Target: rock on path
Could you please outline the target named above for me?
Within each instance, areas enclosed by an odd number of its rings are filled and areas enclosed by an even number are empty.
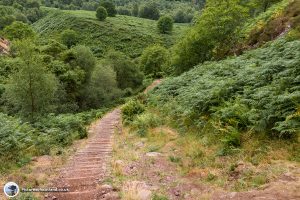
[[[108,174],[107,166],[110,160],[112,152],[112,139],[114,131],[120,124],[120,109],[116,109],[109,113],[97,122],[92,129],[91,137],[88,140],[85,147],[76,152],[67,162],[60,172],[59,176],[52,182],[51,186],[59,188],[68,188],[70,192],[65,192],[53,193],[45,195],[45,199],[50,200],[93,200],[99,199],[103,192],[99,184]]]

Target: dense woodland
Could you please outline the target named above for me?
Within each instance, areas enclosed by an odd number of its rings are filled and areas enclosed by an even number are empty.
[[[161,121],[175,128],[182,134],[197,133],[200,138],[206,137],[220,145],[218,156],[234,155],[236,149],[243,148],[245,134],[260,138],[262,143],[266,140],[283,140],[289,143],[290,160],[300,161],[299,143],[300,119],[300,0],[187,0],[183,1],[161,0],[148,1],[144,0],[118,0],[108,1],[78,0],[0,0],[0,36],[9,41],[9,54],[0,55],[0,156],[1,160],[0,171],[4,173],[27,164],[33,156],[53,154],[59,155],[65,147],[71,145],[74,140],[88,137],[86,126],[112,108],[125,103],[123,107],[123,121],[142,137],[146,135],[149,129],[161,124],[153,122],[151,112],[158,113]],[[141,92],[155,79],[164,79],[161,84],[147,95]]]

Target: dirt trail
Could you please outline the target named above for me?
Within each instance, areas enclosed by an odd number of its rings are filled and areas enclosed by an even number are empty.
[[[45,195],[45,199],[58,200],[88,200],[99,199],[101,195],[101,183],[108,174],[107,168],[109,163],[112,152],[112,138],[115,130],[120,124],[120,109],[116,109],[109,113],[97,122],[94,125],[91,130],[91,136],[88,140],[84,148],[77,151],[60,170],[59,176],[52,181],[51,186],[59,188],[68,188],[69,192],[52,193]]]

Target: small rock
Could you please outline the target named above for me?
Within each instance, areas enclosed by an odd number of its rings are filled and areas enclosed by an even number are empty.
[[[103,185],[101,185],[100,188],[102,190],[113,190],[113,187],[111,185],[105,184]]]
[[[157,157],[161,155],[161,153],[157,152],[150,152],[146,153],[146,156],[151,157]]]
[[[52,200],[57,200],[57,197],[56,196],[52,196]]]

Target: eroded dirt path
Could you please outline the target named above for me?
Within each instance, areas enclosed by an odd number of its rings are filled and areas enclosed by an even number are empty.
[[[74,155],[70,157],[66,164],[60,170],[59,176],[53,180],[50,186],[61,188],[68,188],[70,192],[45,194],[45,199],[58,200],[81,200],[106,199],[102,195],[104,194],[101,184],[104,178],[109,174],[108,165],[110,162],[112,151],[112,140],[113,134],[116,128],[120,128],[120,109],[116,109],[109,113],[97,122],[94,125],[90,130],[90,137],[87,141],[85,147],[77,151]],[[111,188],[103,188],[107,190]]]

